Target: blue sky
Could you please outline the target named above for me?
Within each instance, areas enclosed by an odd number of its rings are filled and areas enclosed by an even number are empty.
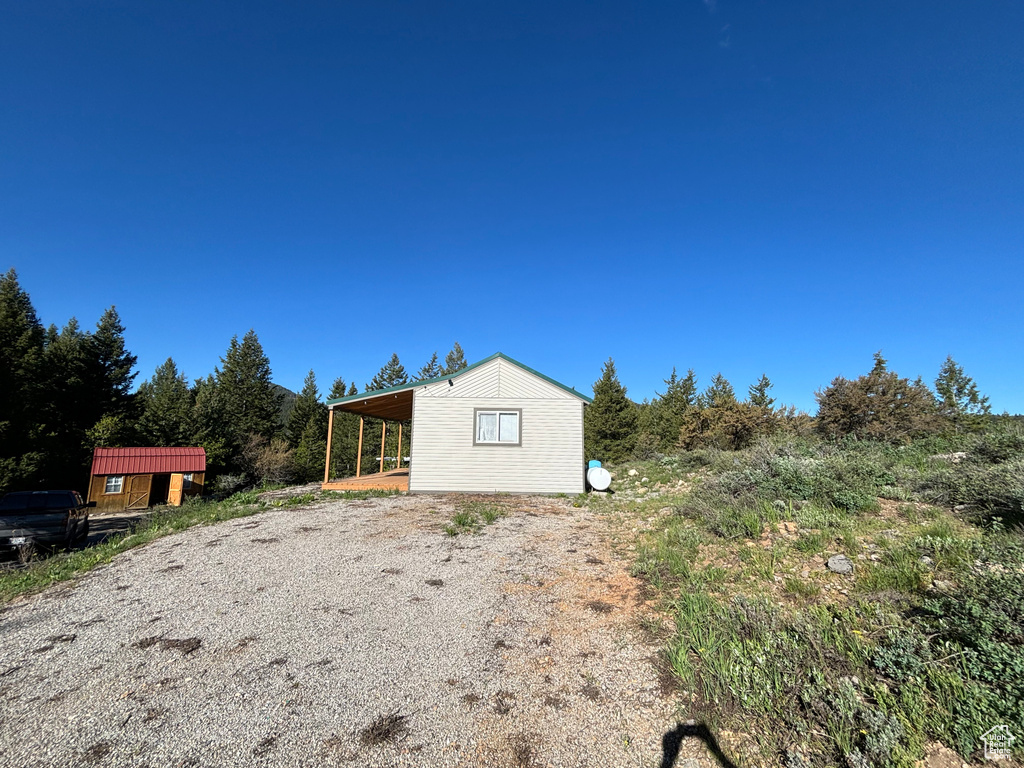
[[[213,370],[232,336],[256,328],[279,383],[296,390],[312,367],[323,390],[339,375],[362,386],[395,351],[411,372],[458,339],[471,362],[500,350],[568,384],[588,391],[609,356],[635,399],[653,396],[673,367],[695,369],[703,385],[720,370],[742,391],[765,371],[779,400],[814,412],[813,392],[836,376],[864,374],[880,348],[898,373],[931,382],[947,353],[963,364],[998,411],[1024,412],[1024,332],[1021,307],[1024,230],[1024,3],[837,2],[507,3],[43,2],[5,4],[0,38],[0,252],[15,269],[45,323],[95,322],[107,305],[118,306],[143,380],[169,355],[194,379]]]

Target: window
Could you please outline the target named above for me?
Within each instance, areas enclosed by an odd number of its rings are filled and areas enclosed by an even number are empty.
[[[124,476],[108,476],[106,479],[105,490],[105,494],[118,494],[122,493],[124,480]]]
[[[521,411],[497,411],[475,410],[475,424],[474,445],[489,444],[521,445],[520,434],[520,425]]]
[[[192,487],[193,474],[191,473],[184,473],[182,477],[183,477],[182,490],[188,490]]]

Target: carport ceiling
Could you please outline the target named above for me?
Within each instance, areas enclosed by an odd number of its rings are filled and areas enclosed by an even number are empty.
[[[337,404],[334,409],[371,417],[394,421],[406,421],[412,418],[413,388],[403,391],[378,395]]]

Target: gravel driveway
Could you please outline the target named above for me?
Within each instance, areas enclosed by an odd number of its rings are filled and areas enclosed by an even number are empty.
[[[321,502],[188,530],[127,553],[81,580],[7,606],[0,614],[0,764],[14,766],[328,766],[332,765],[529,766],[658,766],[662,760],[662,737],[676,725],[674,707],[651,660],[660,644],[638,631],[639,588],[610,550],[607,520],[564,501],[546,498],[499,498],[511,513],[477,535],[446,536],[443,531],[457,498],[408,496],[356,501]]]

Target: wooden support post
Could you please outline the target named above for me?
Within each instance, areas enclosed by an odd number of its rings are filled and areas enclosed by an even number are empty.
[[[361,463],[361,458],[363,442],[364,417],[360,416],[359,432],[356,467],[356,477],[360,477]]]
[[[402,423],[399,421],[398,444],[397,456],[396,465],[396,469],[400,468],[402,459]]]
[[[380,458],[380,473],[384,473],[385,440],[386,436],[386,421],[382,421],[381,455]]]
[[[324,483],[329,482],[330,476],[331,458],[334,414],[334,409],[329,409],[328,431],[326,449],[326,453],[324,479]]]

